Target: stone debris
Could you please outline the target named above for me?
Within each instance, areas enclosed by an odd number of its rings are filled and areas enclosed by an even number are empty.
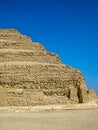
[[[86,85],[83,77],[81,72],[80,71],[62,63],[58,55],[55,54],[50,52],[47,52],[43,45],[37,42],[32,42],[31,38],[28,37],[19,33],[17,30],[13,29],[0,29],[0,106],[30,106],[39,105],[60,104],[73,104],[84,103],[97,99],[96,92],[95,94],[94,90],[89,90]]]

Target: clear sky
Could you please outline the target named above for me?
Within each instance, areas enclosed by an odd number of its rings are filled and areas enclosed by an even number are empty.
[[[64,64],[67,64],[82,71],[82,73],[86,81],[87,86],[90,88],[94,88],[97,92],[98,95],[98,40],[98,4],[97,0],[0,0],[0,28],[15,28],[17,29],[22,33],[31,37],[33,41],[37,41],[44,44],[44,45],[48,51],[53,52],[59,54],[61,59]]]

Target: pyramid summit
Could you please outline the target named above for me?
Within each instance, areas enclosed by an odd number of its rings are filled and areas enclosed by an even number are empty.
[[[81,72],[80,71],[62,63],[58,55],[50,52],[47,52],[43,45],[37,42],[33,42],[30,37],[23,35],[16,30],[14,29],[0,29],[0,106],[29,106],[38,105],[55,104],[80,103],[84,103],[93,100],[97,98],[96,94],[93,90],[89,90],[86,85],[83,77]]]

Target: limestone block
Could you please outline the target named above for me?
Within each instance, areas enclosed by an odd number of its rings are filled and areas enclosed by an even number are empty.
[[[78,103],[79,101],[77,93],[78,93],[77,90],[77,89],[72,86],[71,88],[70,86],[70,99],[72,103]]]

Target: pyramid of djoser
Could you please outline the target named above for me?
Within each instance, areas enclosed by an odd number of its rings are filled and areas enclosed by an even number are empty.
[[[53,104],[82,103],[84,103],[95,99],[96,97],[94,90],[89,90],[86,85],[83,77],[80,71],[69,66],[62,64],[62,63],[57,55],[53,53],[47,52],[43,45],[39,44],[41,43],[32,42],[31,38],[28,37],[19,33],[17,30],[13,29],[0,29],[0,106],[25,106]]]

